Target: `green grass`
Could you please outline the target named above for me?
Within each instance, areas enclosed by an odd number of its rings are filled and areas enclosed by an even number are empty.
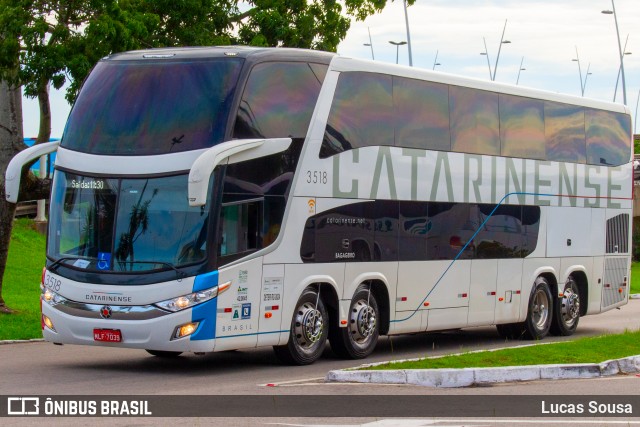
[[[36,231],[32,220],[24,219],[19,219],[14,222],[7,263],[4,276],[2,292],[6,305],[17,312],[13,314],[6,314],[0,313],[0,340],[43,338],[40,323],[40,309],[39,302],[41,274],[45,261],[45,237]]]
[[[640,331],[632,332],[628,331],[621,334],[582,338],[574,341],[484,352],[470,353],[416,361],[391,363],[362,369],[372,370],[403,369],[431,369],[477,367],[495,367],[525,365],[587,363],[598,363],[608,360],[621,358],[640,354]]]
[[[631,279],[630,294],[640,294],[640,262],[633,262],[631,268]]]

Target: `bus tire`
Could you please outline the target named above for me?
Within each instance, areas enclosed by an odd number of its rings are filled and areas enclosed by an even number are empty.
[[[182,354],[182,352],[172,351],[167,351],[151,350],[147,349],[146,352],[153,356],[166,359],[176,358]]]
[[[549,332],[551,324],[553,309],[553,301],[552,296],[548,282],[544,277],[537,277],[529,299],[527,318],[524,323],[524,335],[526,339],[537,340],[544,338]]]
[[[290,336],[286,345],[278,346],[274,346],[274,351],[277,357],[284,363],[292,365],[307,365],[313,363],[321,356],[325,346],[328,334],[328,314],[322,299],[319,298],[316,290],[309,288],[303,292],[296,305],[291,324]]]
[[[374,293],[370,292],[370,288],[365,285],[360,285],[356,290],[351,302],[349,313],[347,326],[341,328],[336,325],[329,330],[329,338],[331,347],[335,354],[342,358],[353,359],[358,359],[365,358],[374,351],[378,339],[380,327],[379,323],[380,319],[378,305]]]
[[[577,328],[580,317],[580,296],[578,286],[573,277],[569,276],[564,286],[562,297],[557,298],[554,305],[554,313],[550,331],[552,335],[563,336],[568,336],[573,334]]]

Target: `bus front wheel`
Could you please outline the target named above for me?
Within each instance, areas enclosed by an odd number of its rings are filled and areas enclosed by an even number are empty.
[[[309,288],[303,292],[298,302],[292,320],[289,339],[286,345],[278,346],[273,347],[276,355],[282,362],[292,365],[307,365],[312,363],[320,357],[324,349],[327,338],[328,314],[323,302],[316,290]]]
[[[332,350],[340,357],[344,358],[355,359],[364,358],[371,354],[376,346],[379,335],[379,311],[377,302],[375,296],[371,291],[369,286],[364,285],[360,285],[353,296],[350,307],[347,326],[342,328],[335,326],[329,330],[329,338]]]

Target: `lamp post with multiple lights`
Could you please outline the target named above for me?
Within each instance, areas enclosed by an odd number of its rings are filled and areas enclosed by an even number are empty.
[[[613,102],[615,102],[616,101],[618,85],[619,83],[621,72],[622,67],[620,65],[619,68],[617,76],[616,83],[614,91]],[[627,36],[623,51],[625,56],[626,55],[630,55],[632,53],[626,51],[627,44],[629,36],[628,34]]]
[[[486,43],[486,39],[483,37],[485,47],[485,51],[479,54],[484,55],[487,57],[487,62],[489,70],[490,80],[495,81],[500,54],[502,45],[512,43],[508,40],[504,40],[505,33],[507,24],[507,20],[506,19],[502,34],[496,59],[495,65],[492,72],[487,48]]]
[[[398,42],[394,41],[389,41],[389,43],[396,46],[396,64],[398,64],[399,52],[399,46],[404,45],[408,44],[407,43],[406,41],[402,41]]]
[[[577,46],[576,47],[576,58],[572,59],[573,62],[577,62],[578,64],[580,83],[581,90],[581,94],[584,98],[584,94],[586,87],[588,76],[592,74],[593,73],[589,72],[590,68],[590,62],[588,65],[584,80],[584,82],[582,78],[581,68],[581,64],[579,58]]]
[[[493,80],[489,56],[488,53],[488,51],[486,43],[486,39],[484,36],[483,38],[485,49],[485,51],[480,53],[481,55],[485,55],[487,59],[488,68],[489,70],[489,74],[490,80]]]

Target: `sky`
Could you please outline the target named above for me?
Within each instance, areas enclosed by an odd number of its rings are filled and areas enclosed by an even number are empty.
[[[437,55],[436,71],[489,80],[489,70],[485,53],[484,36],[493,71],[504,26],[507,21],[504,39],[512,43],[502,44],[495,80],[503,83],[516,84],[520,67],[519,85],[572,95],[581,96],[581,84],[576,53],[577,47],[583,79],[587,78],[584,97],[608,101],[613,101],[620,60],[614,15],[600,13],[604,10],[612,10],[612,0],[417,0],[415,4],[407,8],[414,67],[432,69]],[[407,41],[403,1],[396,0],[389,3],[382,13],[371,16],[364,21],[353,21],[347,36],[337,48],[340,55],[371,60],[371,48],[363,45],[369,42],[369,28],[375,61],[396,62],[396,47],[388,41]],[[622,46],[628,37],[624,66],[626,80],[627,102],[634,119],[640,88],[640,0],[616,0],[615,5]],[[52,121],[52,137],[61,137],[70,108],[64,97],[64,92],[52,90],[51,97]],[[23,103],[24,137],[36,136],[38,129],[38,108],[36,100],[24,98]],[[408,67],[408,45],[398,47],[398,63]],[[616,101],[622,103],[622,83],[620,79]],[[587,67],[591,74],[586,78]]]

